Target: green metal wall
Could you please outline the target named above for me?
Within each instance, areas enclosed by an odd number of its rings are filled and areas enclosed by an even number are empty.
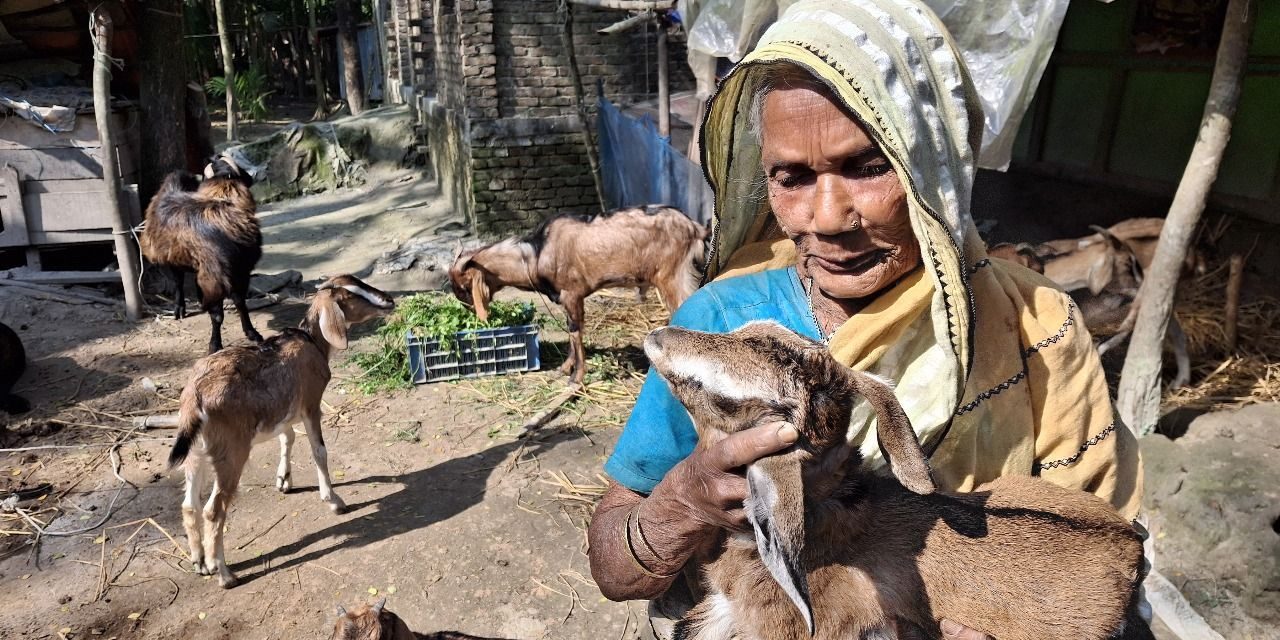
[[[1093,0],[1076,0],[1070,5],[1053,58],[1021,127],[1013,163],[1133,186],[1148,191],[1172,192],[1183,171],[1198,130],[1210,82],[1213,55],[1135,54],[1130,37],[1138,0],[1117,0],[1109,4]],[[1280,0],[1261,1],[1259,18],[1250,47],[1249,66],[1231,139],[1215,188],[1215,203],[1273,223],[1280,223]]]

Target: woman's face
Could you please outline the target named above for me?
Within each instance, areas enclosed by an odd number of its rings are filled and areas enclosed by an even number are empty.
[[[797,245],[799,275],[810,278],[829,299],[856,299],[873,295],[916,267],[920,261],[920,251],[910,224],[905,189],[884,155],[859,124],[824,94],[808,88],[778,88],[765,95],[761,120],[762,159],[770,204],[783,230]]]

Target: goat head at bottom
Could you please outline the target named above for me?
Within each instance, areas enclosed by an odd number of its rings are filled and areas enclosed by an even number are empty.
[[[824,638],[940,637],[939,620],[946,618],[1003,640],[1150,638],[1150,632],[1136,612],[1135,599],[1144,561],[1139,536],[1109,504],[1095,496],[1029,477],[1005,477],[966,494],[936,491],[925,456],[906,415],[891,388],[877,378],[839,365],[824,347],[773,323],[752,323],[729,334],[708,334],[676,328],[658,329],[645,340],[646,354],[692,417],[701,438],[715,438],[771,420],[795,424],[801,435],[795,446],[757,461],[747,467],[748,496],[744,503],[752,534],[727,534],[721,546],[699,561],[707,594],[677,626],[677,637],[696,640]],[[877,437],[893,475],[865,469],[857,446],[847,438],[851,410],[861,395],[877,413]]]

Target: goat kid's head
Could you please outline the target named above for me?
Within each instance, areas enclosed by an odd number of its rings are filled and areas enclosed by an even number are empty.
[[[386,599],[384,598],[372,606],[364,604],[350,612],[340,605],[336,609],[337,620],[330,640],[411,640],[415,637],[404,622],[394,613],[385,609]]]
[[[483,322],[488,320],[488,307],[496,288],[491,287],[487,271],[474,261],[481,249],[474,249],[464,252],[460,246],[449,271],[449,276],[452,292],[457,299],[467,306],[473,307],[478,318]]]
[[[321,335],[333,348],[346,349],[348,345],[347,332],[350,327],[374,318],[386,316],[396,308],[393,297],[369,285],[352,275],[344,274],[326,280],[318,286],[308,317],[312,325],[318,325]]]
[[[669,326],[648,335],[643,346],[649,359],[690,414],[699,434],[700,446],[711,444],[734,432],[770,422],[784,422],[794,425],[801,435],[794,446],[747,466],[748,496],[744,504],[762,563],[796,606],[813,634],[814,622],[802,556],[805,546],[805,503],[818,504],[838,488],[846,473],[862,462],[857,447],[848,441],[850,414],[858,396],[866,398],[876,412],[879,444],[895,476],[907,489],[924,495],[936,489],[925,457],[909,420],[890,387],[872,376],[845,367],[832,358],[826,347],[772,322],[753,322],[729,334],[710,334]]]

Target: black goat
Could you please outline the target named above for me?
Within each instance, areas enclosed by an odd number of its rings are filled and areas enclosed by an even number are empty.
[[[26,364],[25,350],[19,337],[12,329],[0,322],[0,410],[12,414],[26,413],[31,407],[25,399],[10,393],[12,389],[25,370]]]
[[[202,307],[210,316],[212,326],[209,353],[222,349],[221,331],[224,299],[229,296],[237,309],[245,336],[253,342],[262,342],[262,336],[253,328],[245,302],[252,272],[261,256],[262,236],[256,214],[256,203],[251,191],[252,177],[227,156],[218,156],[207,166],[203,182],[184,170],[170,173],[146,210],[146,229],[140,240],[143,255],[156,266],[167,268],[175,281],[175,319],[185,316],[184,273],[194,272]]]

